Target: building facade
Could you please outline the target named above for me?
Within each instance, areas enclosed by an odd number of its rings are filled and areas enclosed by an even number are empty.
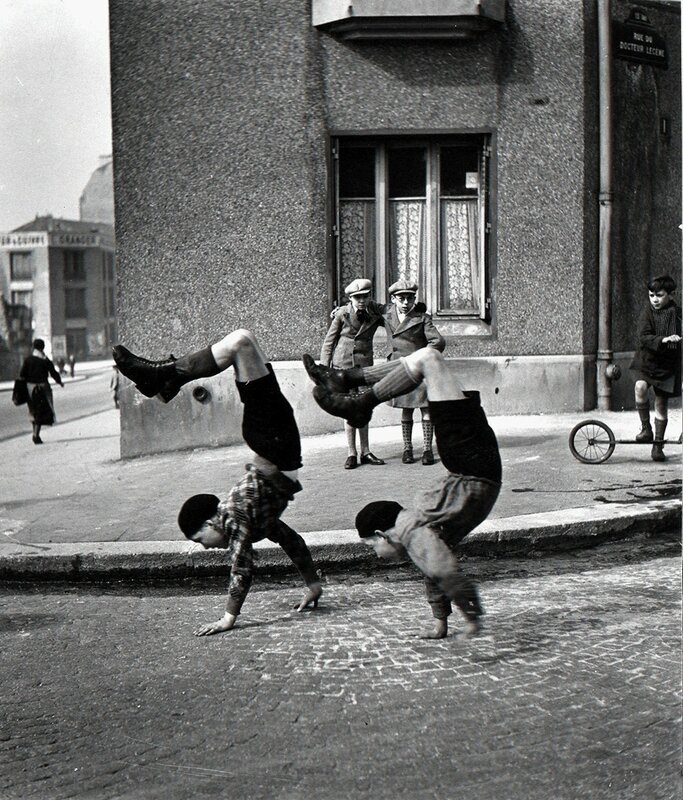
[[[613,385],[613,408],[633,403],[626,367],[635,346],[634,325],[651,274],[680,271],[681,142],[680,11],[679,3],[569,0],[360,0],[351,4],[334,0],[206,0],[202,4],[173,0],[151,6],[130,0],[110,0],[112,89],[120,331],[126,345],[154,356],[200,346],[241,325],[253,329],[274,361],[295,361],[303,351],[318,354],[333,306],[344,301],[343,288],[352,277],[371,277],[377,300],[386,300],[386,288],[400,276],[415,280],[447,343],[446,355],[468,384],[479,388],[491,414],[594,409],[599,349],[601,204],[612,203],[609,351],[625,375]],[[122,452],[159,448],[157,426],[166,432],[164,448],[227,441],[218,400],[199,415],[189,393],[172,411],[152,402],[123,398]],[[609,111],[613,125],[613,184],[608,198],[601,190],[599,6],[607,2],[614,33]],[[316,433],[324,423],[307,401],[300,369],[287,367],[303,430]],[[634,37],[621,51],[621,34]],[[216,398],[230,389],[216,383]],[[379,336],[375,353],[385,352]]]
[[[14,319],[30,318],[31,338],[45,339],[47,350],[53,359],[73,354],[77,360],[110,357],[110,347],[118,338],[116,322],[115,299],[116,280],[114,234],[113,227],[107,224],[61,219],[48,216],[40,217],[10,232],[0,234],[0,289],[9,306],[8,314]]]

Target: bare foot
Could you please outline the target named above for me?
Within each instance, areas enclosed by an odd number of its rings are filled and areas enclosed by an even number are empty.
[[[475,637],[482,631],[482,627],[479,621],[476,619],[467,622],[464,629],[464,635],[469,638]]]
[[[448,628],[448,624],[446,619],[437,619],[435,627],[433,631],[427,634],[425,638],[432,639],[441,639],[447,637]]]

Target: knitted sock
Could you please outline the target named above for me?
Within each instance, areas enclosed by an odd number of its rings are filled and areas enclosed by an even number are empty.
[[[415,381],[406,368],[401,359],[393,370],[387,374],[377,383],[373,387],[373,392],[378,401],[382,402],[409,392],[419,385],[420,381]]]
[[[404,450],[412,450],[412,439],[413,421],[412,420],[408,421],[402,421],[401,423],[403,443]]]
[[[369,367],[365,367],[361,368],[365,385],[371,386],[374,385],[387,375],[393,372],[399,365],[401,363],[400,360],[391,360],[378,364],[373,365]]]
[[[175,363],[175,368],[178,374],[188,381],[204,377],[209,377],[217,374],[221,371],[216,362],[210,346],[203,349],[186,355],[178,359]]]
[[[648,423],[649,425],[650,417],[650,405],[648,400],[643,403],[636,403],[636,408],[638,412],[640,420],[643,424]]]
[[[360,449],[361,455],[365,455],[370,452],[369,443],[369,427],[370,426],[366,425],[358,429],[360,444]]]
[[[655,432],[655,442],[662,442],[664,439],[666,429],[668,422],[668,418],[662,419],[655,418],[654,422],[655,424],[654,428]]]
[[[429,420],[423,419],[422,422],[423,431],[424,451],[432,451],[433,429],[433,423]]]

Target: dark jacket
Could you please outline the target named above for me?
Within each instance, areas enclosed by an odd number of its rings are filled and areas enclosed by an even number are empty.
[[[384,315],[385,325],[391,358],[400,358],[429,345],[443,353],[446,344],[444,339],[434,325],[430,313],[417,311],[414,306],[401,323],[395,307],[392,303]]]
[[[62,380],[60,375],[54,366],[51,360],[46,357],[42,358],[32,354],[25,359],[21,368],[20,377],[25,379],[29,383],[48,383],[48,376],[52,376],[56,383],[62,386]]]
[[[373,338],[379,326],[385,322],[382,315],[385,307],[373,301],[368,301],[365,313],[365,318],[360,321],[351,303],[337,308],[333,313],[332,322],[322,345],[320,360],[323,365],[341,368],[364,367],[373,365]]]
[[[655,320],[655,312],[648,302],[641,315],[638,325],[638,348],[630,365],[632,369],[639,371],[656,382],[665,381],[673,375],[675,385],[680,387],[681,375],[681,351],[680,344],[662,343],[663,336],[656,333]],[[680,306],[676,306],[676,333],[681,336],[681,310]]]

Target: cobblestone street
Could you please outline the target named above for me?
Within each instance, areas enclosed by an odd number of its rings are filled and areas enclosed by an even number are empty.
[[[410,570],[329,576],[319,611],[297,614],[291,609],[302,593],[296,583],[256,583],[233,633],[195,639],[191,631],[222,614],[224,598],[220,584],[116,587],[6,586],[0,624],[3,659],[0,747],[2,800],[197,798],[225,796],[236,800],[384,798],[498,800],[675,800],[680,797],[680,562],[674,541],[653,546],[645,559],[638,558],[638,542],[604,546],[598,550],[543,559],[466,562],[467,571],[478,578],[486,614],[484,634],[473,640],[451,635],[438,643],[419,638],[432,625],[421,583]]]

